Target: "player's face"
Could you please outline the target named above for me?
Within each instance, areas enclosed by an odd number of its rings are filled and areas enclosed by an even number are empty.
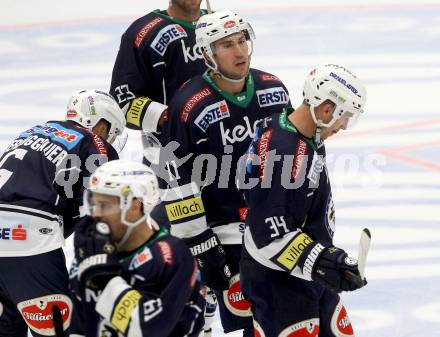
[[[191,12],[200,10],[201,0],[172,0],[171,2],[173,6],[175,6],[181,9],[182,11],[187,12]]]
[[[240,32],[223,38],[214,43],[214,57],[218,67],[219,71],[227,77],[238,80],[247,76],[249,69],[249,46],[244,33]]]
[[[121,214],[119,198],[115,196],[105,195],[106,194],[93,193],[92,198],[92,216],[99,219],[104,222],[108,224],[111,228],[112,234],[112,238],[115,242],[119,242],[122,238],[127,228],[125,225],[121,223]]]
[[[337,133],[341,130],[345,130],[351,117],[353,117],[353,114],[349,112],[346,112],[329,127],[328,128],[324,128],[321,132],[321,139],[325,139]]]
[[[102,139],[107,140],[109,136],[110,126],[108,122],[102,119],[92,128],[92,132],[97,135],[101,137]]]

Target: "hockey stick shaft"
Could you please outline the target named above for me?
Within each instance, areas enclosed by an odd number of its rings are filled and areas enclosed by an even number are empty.
[[[52,308],[55,334],[56,337],[65,337],[64,332],[62,317],[61,311],[60,310],[58,306],[54,305]]]
[[[206,4],[208,13],[209,14],[213,12],[211,7],[210,2],[209,0],[206,0]]]

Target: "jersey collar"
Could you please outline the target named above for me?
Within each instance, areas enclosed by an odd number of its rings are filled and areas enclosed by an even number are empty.
[[[203,78],[219,93],[230,102],[243,108],[246,108],[250,103],[254,95],[255,91],[254,80],[250,71],[246,79],[246,90],[238,94],[230,94],[226,92],[219,88],[215,82],[209,74],[209,69],[203,74]]]
[[[293,109],[289,109],[283,108],[283,112],[280,114],[279,119],[279,124],[281,128],[289,132],[291,132],[300,135],[314,150],[318,149],[315,142],[313,138],[307,137],[300,133],[297,129],[290,121],[288,118],[289,115],[295,111]]]
[[[196,28],[197,20],[195,21],[189,22],[178,19],[168,16],[165,10],[163,11],[157,9],[153,11],[153,12],[158,15],[171,21],[187,28],[194,29]],[[207,11],[205,10],[201,10],[200,12],[200,16],[206,15],[207,13]]]

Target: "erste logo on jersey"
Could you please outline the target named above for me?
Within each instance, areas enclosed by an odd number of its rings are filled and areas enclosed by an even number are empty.
[[[24,225],[20,223],[16,225],[12,225],[7,226],[0,224],[0,240],[3,241],[26,241],[28,238],[27,231],[29,227],[29,225]]]
[[[289,101],[289,97],[287,93],[283,87],[274,87],[268,89],[255,91],[257,92],[256,93],[258,101],[260,107],[264,107],[276,105],[280,104],[284,105],[288,103]]]
[[[129,268],[129,270],[133,270],[138,268],[147,262],[151,260],[152,260],[153,257],[151,252],[149,248],[147,247],[145,247],[142,251],[135,256],[130,263]]]
[[[162,56],[164,55],[166,51],[169,44],[174,41],[187,36],[186,31],[178,24],[171,24],[173,25],[168,25],[161,29],[156,37],[150,45],[152,49]]]
[[[206,107],[195,120],[194,122],[204,133],[208,129],[209,125],[214,123],[225,118],[230,117],[230,112],[227,104],[225,100],[212,104]]]

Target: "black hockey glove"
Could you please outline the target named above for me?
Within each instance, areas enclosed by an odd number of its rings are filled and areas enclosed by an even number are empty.
[[[209,229],[194,237],[190,238],[185,238],[184,240],[187,245],[196,259],[201,273],[202,281],[211,288],[217,290],[224,290],[229,289],[229,280],[231,276],[230,269],[226,262],[226,254],[216,234],[215,235],[211,229]]]
[[[357,260],[349,257],[344,250],[331,245],[329,246],[322,242],[316,241],[309,245],[301,258],[300,266],[302,264],[303,274],[311,276],[312,280],[317,282],[323,286],[336,292],[347,291],[352,291],[360,288],[366,285],[367,281],[360,276]]]
[[[116,247],[111,238],[111,233],[110,226],[104,222],[100,222],[90,216],[85,216],[79,223],[75,231],[74,244],[75,255],[78,265],[78,272],[77,276],[80,283],[84,288],[88,288],[96,291],[104,289],[107,283],[114,277],[121,274],[122,268],[116,256]]]

